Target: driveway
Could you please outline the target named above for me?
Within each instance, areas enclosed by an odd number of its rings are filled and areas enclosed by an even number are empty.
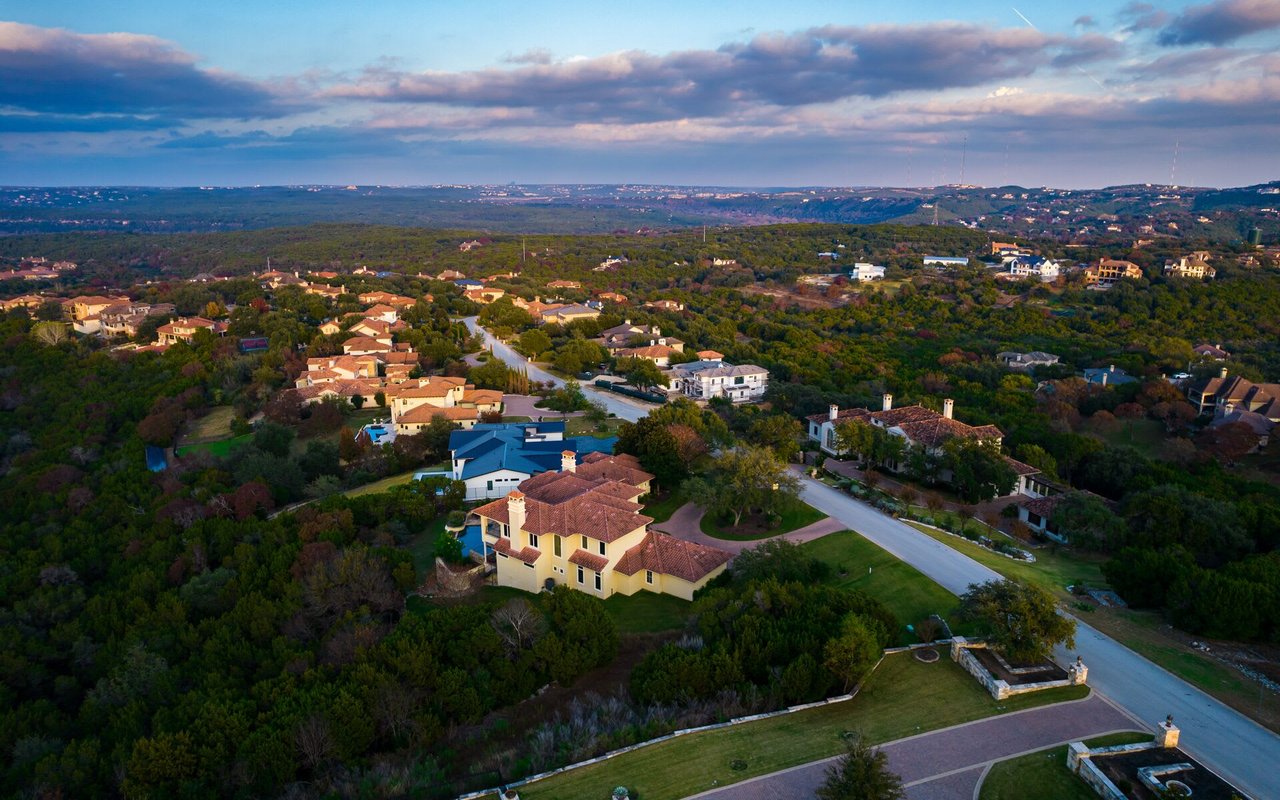
[[[810,541],[840,530],[845,530],[845,526],[838,520],[829,517],[785,534],[773,537],[742,541],[720,539],[705,534],[700,527],[700,522],[704,512],[702,508],[692,503],[688,503],[675,511],[667,521],[650,525],[653,529],[668,533],[679,538],[730,552],[736,555],[742,551],[754,548],[763,542],[781,538],[797,543]]]
[[[1069,651],[1060,648],[1056,655],[1060,663],[1068,663],[1079,653],[1090,670],[1089,684],[1116,702],[1131,715],[1152,725],[1171,713],[1182,730],[1180,747],[1256,798],[1280,796],[1280,775],[1272,766],[1280,763],[1280,737],[1077,619],[1076,649]],[[802,499],[916,568],[953,593],[962,594],[970,584],[1000,578],[996,572],[911,527],[801,473]]]
[[[499,340],[478,324],[477,317],[465,317],[463,321],[472,333],[480,335],[484,340],[486,348],[508,365],[525,370],[530,379],[559,387],[565,385],[563,380],[533,363]],[[624,420],[634,422],[645,416],[656,406],[628,399],[614,393],[600,391],[588,384],[583,384],[582,389],[589,399],[602,403],[609,412]]]
[[[544,399],[538,396],[503,394],[504,412],[505,416],[525,416],[533,420],[556,421],[580,416],[585,412],[573,412],[565,414],[548,409],[535,407],[536,403],[540,402]]]
[[[909,800],[971,800],[987,766],[997,761],[1110,732],[1143,729],[1123,712],[1096,693],[1085,699],[1003,715],[898,740],[882,746],[892,771],[901,777]],[[826,769],[839,757],[815,762],[696,795],[699,800],[775,800],[811,797],[824,781]]]

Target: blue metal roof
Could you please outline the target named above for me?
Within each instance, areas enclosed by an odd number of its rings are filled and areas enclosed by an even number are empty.
[[[529,440],[527,435],[564,434],[565,422],[559,422],[495,423],[478,424],[471,429],[454,431],[449,439],[453,459],[465,461],[460,478],[464,480],[502,470],[508,470],[531,475],[560,469],[563,451],[578,452],[576,440],[555,439],[550,441]]]

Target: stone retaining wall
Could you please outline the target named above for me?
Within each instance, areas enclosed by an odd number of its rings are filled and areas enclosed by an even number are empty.
[[[460,593],[469,591],[476,582],[483,577],[486,565],[482,564],[462,570],[455,571],[438,556],[435,560],[435,571],[440,590],[451,593]]]
[[[972,649],[987,649],[986,642],[972,642],[963,637],[956,636],[951,641],[951,658],[977,679],[982,686],[998,701],[1004,700],[1009,697],[1048,689],[1085,684],[1087,680],[1087,669],[1079,661],[1068,669],[1068,675],[1066,679],[1016,685],[1011,685],[1006,681],[997,678],[968,651]]]

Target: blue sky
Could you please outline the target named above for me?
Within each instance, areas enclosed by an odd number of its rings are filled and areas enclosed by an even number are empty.
[[[160,184],[583,182],[710,183],[724,185],[928,185],[961,180],[970,182],[1070,186],[1167,181],[1176,145],[1179,184],[1236,185],[1275,179],[1280,168],[1280,0],[1213,0],[1203,3],[1051,3],[829,2],[385,2],[153,3],[64,0],[46,5],[0,0],[0,181],[7,184]]]

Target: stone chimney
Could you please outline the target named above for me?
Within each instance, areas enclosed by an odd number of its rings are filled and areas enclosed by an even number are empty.
[[[953,419],[954,399],[944,399],[942,414],[944,418]]]
[[[572,473],[576,472],[576,454],[572,451],[564,450],[561,455],[561,472]]]
[[[889,393],[884,393],[882,397],[882,410],[887,411],[892,409],[893,399],[893,395]]]
[[[1220,369],[1219,375],[1220,379],[1226,379],[1228,375],[1228,370],[1225,366]]]
[[[508,495],[508,522],[513,546],[522,547],[519,531],[523,528],[526,516],[525,495],[517,490],[513,490]]]
[[[834,423],[838,418],[839,410],[838,405],[834,404],[830,404],[828,411],[828,419]]]

